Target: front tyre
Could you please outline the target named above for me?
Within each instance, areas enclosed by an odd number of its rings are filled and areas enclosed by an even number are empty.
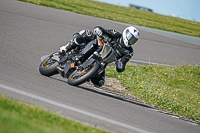
[[[47,76],[51,76],[58,73],[57,69],[58,63],[57,61],[53,59],[49,56],[44,60],[42,61],[39,67],[39,71],[42,75]],[[58,53],[54,53],[53,56],[58,56]]]
[[[98,63],[95,62],[91,64],[84,69],[79,70],[75,70],[69,77],[68,80],[68,84],[75,86],[79,85],[87,81],[97,74],[99,69],[100,69],[100,67]]]

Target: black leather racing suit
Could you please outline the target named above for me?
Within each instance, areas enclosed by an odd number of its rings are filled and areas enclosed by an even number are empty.
[[[97,26],[94,29],[94,34],[92,31],[88,30],[83,30],[78,33],[75,34],[73,39],[66,45],[66,51],[70,51],[70,50],[80,46],[80,45],[84,43],[87,44],[91,41],[93,40],[96,35],[101,38],[102,37],[105,35],[111,39],[110,43],[115,49],[118,55],[117,58],[118,61],[116,63],[116,70],[119,72],[123,72],[125,69],[126,63],[130,60],[133,55],[134,52],[132,47],[126,47],[124,44],[122,34],[117,31],[114,29],[104,29],[103,27]],[[104,70],[101,74],[97,75],[91,79],[91,80],[96,87],[100,87],[104,84],[105,78],[105,72]],[[94,48],[95,49],[89,50],[94,52],[93,50],[97,49],[98,46],[94,46]]]

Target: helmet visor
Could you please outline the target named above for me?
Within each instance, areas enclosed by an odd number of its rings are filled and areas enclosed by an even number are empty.
[[[129,43],[129,45],[132,45],[136,43],[138,39],[136,38],[135,37],[127,28],[126,33],[126,37]]]

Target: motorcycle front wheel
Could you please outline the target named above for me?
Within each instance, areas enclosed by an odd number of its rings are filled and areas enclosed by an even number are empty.
[[[76,70],[69,76],[68,80],[68,84],[75,86],[77,86],[87,81],[97,74],[99,69],[100,69],[99,63],[98,65],[95,61],[94,63],[91,64],[84,69]]]
[[[54,75],[58,73],[57,68],[58,64],[57,60],[52,59],[52,55],[51,58],[49,55],[47,58],[42,61],[39,67],[39,71],[42,75],[46,76],[50,76]],[[53,56],[58,56],[58,53],[54,53]]]

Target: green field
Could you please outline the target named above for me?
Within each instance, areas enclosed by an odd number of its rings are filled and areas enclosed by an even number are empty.
[[[106,69],[106,76],[109,77],[115,78],[120,80],[121,84],[127,88],[127,92],[149,103],[153,104],[162,109],[167,110],[176,114],[192,118],[196,120],[200,120],[200,67],[192,66],[178,66],[174,67],[166,66],[153,66],[142,65],[138,66],[130,66],[126,67],[126,71],[122,73],[116,72],[115,67],[111,67]]]
[[[0,95],[0,133],[68,133],[105,133],[105,132],[73,121],[67,119],[62,117],[57,114],[52,112],[48,112],[36,106],[23,103]]]
[[[186,20],[178,18],[166,16],[161,15],[150,12],[144,11],[139,10],[126,7],[122,7],[103,3],[98,2],[90,0],[20,0],[23,1],[45,6],[59,9],[86,15],[98,17],[116,21],[137,25],[154,28],[157,29],[169,31],[193,36],[200,37],[200,23]]]

